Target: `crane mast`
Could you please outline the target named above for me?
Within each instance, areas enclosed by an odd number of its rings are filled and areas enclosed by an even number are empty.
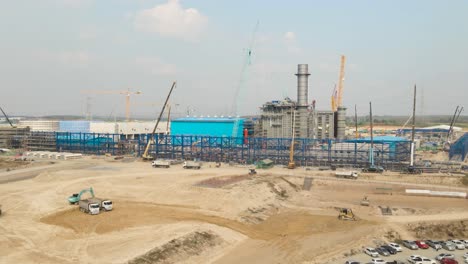
[[[341,57],[340,74],[338,85],[338,92],[337,107],[342,106],[342,101],[343,89],[345,74],[345,68],[344,70],[346,58],[343,54]]]

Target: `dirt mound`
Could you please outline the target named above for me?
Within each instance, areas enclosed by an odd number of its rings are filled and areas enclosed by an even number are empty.
[[[160,205],[140,203],[126,203],[116,201],[114,211],[101,213],[98,215],[90,215],[82,213],[76,207],[44,217],[40,221],[47,224],[60,226],[74,230],[77,233],[95,233],[99,234],[117,231],[127,228],[145,225],[150,225],[183,221],[194,221],[208,223],[228,228],[255,239],[268,240],[289,235],[307,236],[312,234],[343,231],[364,225],[374,224],[366,220],[355,221],[339,221],[336,216],[320,215],[313,215],[303,211],[296,211],[288,210],[271,216],[267,219],[258,224],[248,224],[212,215],[206,215],[192,209],[174,206]]]
[[[251,175],[245,175],[228,176],[222,177],[215,177],[211,178],[198,182],[195,186],[207,187],[214,188],[221,188],[225,186],[245,180],[251,178]]]
[[[8,171],[14,169],[16,169],[26,167],[30,164],[30,162],[12,158],[10,157],[0,157],[0,169],[5,169]]]
[[[210,248],[222,243],[222,239],[215,234],[208,232],[193,232],[182,237],[172,240],[165,244],[150,251],[145,254],[134,259],[128,262],[130,264],[160,263],[175,263],[183,261],[192,256],[201,254],[205,249]]]
[[[408,230],[414,233],[417,238],[422,239],[458,239],[468,237],[468,220],[461,221],[448,222],[432,223],[420,223],[408,224]]]

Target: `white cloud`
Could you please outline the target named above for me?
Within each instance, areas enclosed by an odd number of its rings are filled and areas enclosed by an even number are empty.
[[[290,31],[284,34],[284,41],[288,52],[293,53],[299,53],[302,51],[297,44],[297,38],[295,33]]]
[[[284,36],[285,40],[291,42],[295,42],[296,40],[296,36],[294,32],[288,31],[290,32],[286,32]]]
[[[65,5],[72,8],[78,8],[86,6],[88,6],[94,1],[92,0],[56,0],[56,1]]]
[[[177,69],[176,65],[163,62],[160,58],[152,57],[140,57],[135,59],[135,64],[140,67],[145,71],[151,74],[158,75],[173,75],[177,73]]]
[[[86,51],[61,51],[55,52],[42,50],[35,53],[34,55],[36,59],[42,61],[46,63],[56,63],[61,64],[67,66],[79,67],[86,66],[92,61],[92,57],[90,53]]]
[[[144,10],[136,14],[134,24],[136,29],[140,31],[154,33],[158,33],[164,36],[180,38],[188,40],[194,40],[203,31],[206,26],[208,19],[197,10],[193,8],[183,9],[178,0],[170,0],[166,3],[153,8]]]
[[[67,52],[62,52],[58,53],[58,59],[63,63],[67,64],[80,65],[84,65],[89,63],[91,58],[89,53],[85,51],[75,51],[69,52],[71,51],[65,51]]]

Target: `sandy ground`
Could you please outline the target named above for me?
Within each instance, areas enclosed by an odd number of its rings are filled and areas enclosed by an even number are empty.
[[[382,175],[365,175],[359,180],[343,180],[334,178],[331,172],[307,171],[303,169],[289,170],[281,168],[262,170],[255,176],[248,176],[246,167],[231,167],[225,164],[218,168],[206,162],[200,170],[183,170],[179,164],[167,169],[154,169],[147,163],[136,161],[125,162],[102,158],[86,157],[82,160],[63,161],[46,168],[36,167],[34,178],[16,181],[10,171],[0,173],[0,182],[8,176],[9,180],[0,185],[0,201],[4,213],[0,218],[0,263],[299,263],[343,263],[351,250],[359,250],[375,241],[403,238],[413,239],[430,234],[450,236],[444,229],[454,229],[450,223],[468,219],[468,204],[466,199],[406,196],[403,189],[410,187],[463,191],[468,191],[455,176],[434,175],[404,176],[390,173]],[[114,200],[114,210],[93,216],[80,212],[76,206],[67,204],[68,196],[90,186],[94,188],[96,196]],[[336,218],[340,207],[351,208],[357,216],[358,221],[341,221]],[[304,177],[313,177],[312,189],[302,190]],[[358,204],[365,195],[371,200],[371,207],[363,207]],[[427,224],[438,232],[426,233],[416,228]],[[382,216],[380,207],[391,207],[392,216]]]

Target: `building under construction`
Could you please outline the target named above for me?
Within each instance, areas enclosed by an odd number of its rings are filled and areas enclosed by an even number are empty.
[[[297,101],[294,101],[289,98],[283,100],[266,102],[261,108],[262,112],[257,136],[268,138],[294,138],[327,139],[333,138],[344,139],[345,131],[345,121],[346,107],[338,107],[336,112],[330,111],[317,111],[315,108],[315,102],[309,105],[308,96],[308,83],[309,73],[307,64],[299,64],[297,74]]]

